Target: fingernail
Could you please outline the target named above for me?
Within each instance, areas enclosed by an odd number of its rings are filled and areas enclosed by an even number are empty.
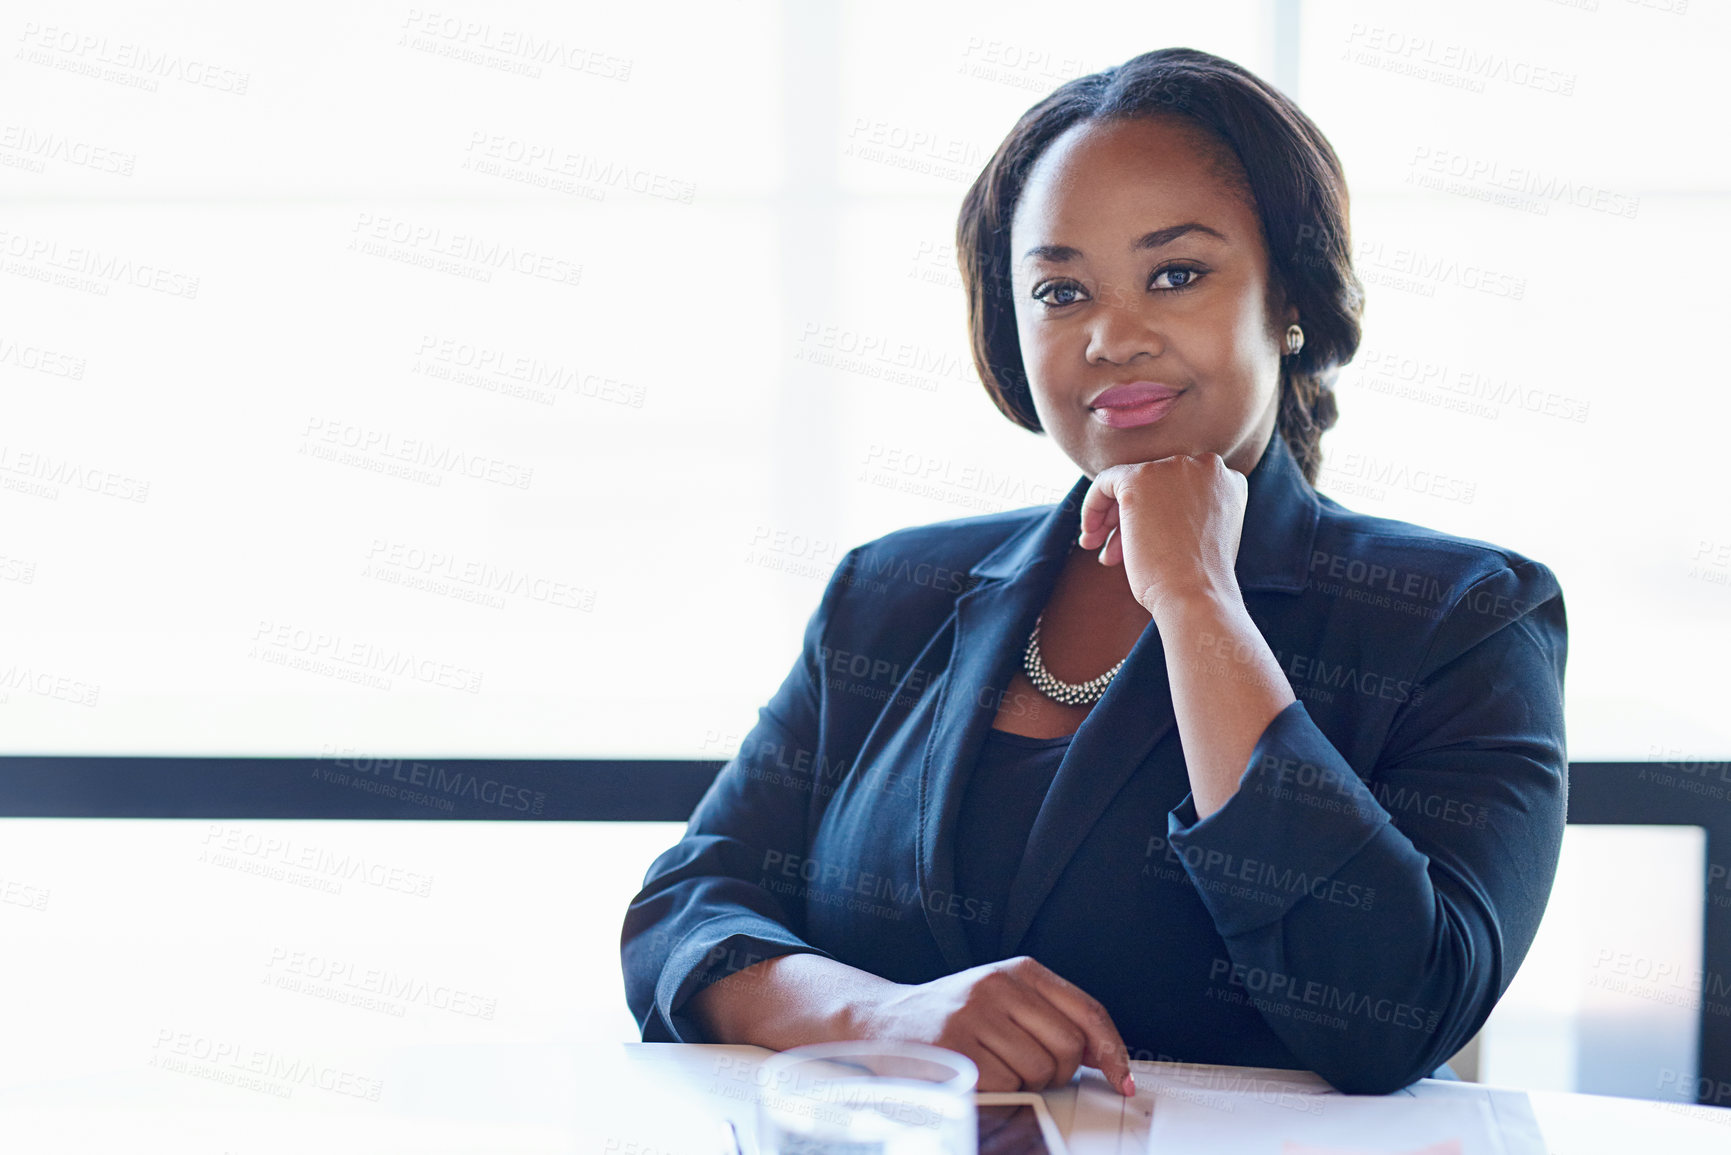
[[[1135,1087],[1133,1075],[1127,1073],[1120,1086],[1121,1091],[1125,1097],[1133,1097],[1135,1093]]]

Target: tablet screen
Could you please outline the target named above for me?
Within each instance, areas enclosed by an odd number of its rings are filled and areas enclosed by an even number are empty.
[[[978,1148],[980,1155],[1050,1155],[1034,1108],[1027,1104],[987,1105],[977,1104]]]

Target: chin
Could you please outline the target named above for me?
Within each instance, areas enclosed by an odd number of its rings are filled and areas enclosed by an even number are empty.
[[[1111,447],[1102,451],[1104,456],[1114,457],[1116,463],[1131,463],[1184,455],[1197,456],[1215,450],[1212,446],[1199,445],[1194,437],[1167,427],[1161,421],[1154,424],[1134,429],[1109,431],[1114,435]]]

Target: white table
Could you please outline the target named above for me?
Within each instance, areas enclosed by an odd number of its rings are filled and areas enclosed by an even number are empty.
[[[749,1140],[754,1112],[751,1073],[769,1052],[751,1047],[607,1043],[585,1047],[538,1043],[476,1043],[349,1049],[333,1042],[309,1065],[300,1056],[251,1051],[241,1042],[220,1057],[209,1054],[222,1040],[190,1041],[182,1048],[173,1041],[130,1055],[107,1049],[91,1055],[90,1074],[0,1086],[0,1149],[24,1152],[171,1151],[181,1155],[265,1155],[272,1152],[589,1153],[600,1155],[722,1155],[720,1120],[735,1118]],[[1534,1092],[1529,1096],[1551,1155],[1641,1152],[1645,1155],[1720,1155],[1731,1150],[1731,1110],[1559,1093]],[[1060,1128],[1068,1129],[1073,1115],[1073,1089],[1046,1094]]]

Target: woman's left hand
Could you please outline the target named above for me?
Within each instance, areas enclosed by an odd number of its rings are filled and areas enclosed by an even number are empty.
[[[1237,592],[1235,570],[1248,491],[1247,476],[1227,467],[1220,455],[1211,452],[1197,456],[1175,455],[1147,462],[1109,466],[1096,474],[1082,504],[1080,546],[1099,550],[1102,564],[1123,564],[1129,584],[1139,603],[1157,619],[1166,608],[1197,594]]]

